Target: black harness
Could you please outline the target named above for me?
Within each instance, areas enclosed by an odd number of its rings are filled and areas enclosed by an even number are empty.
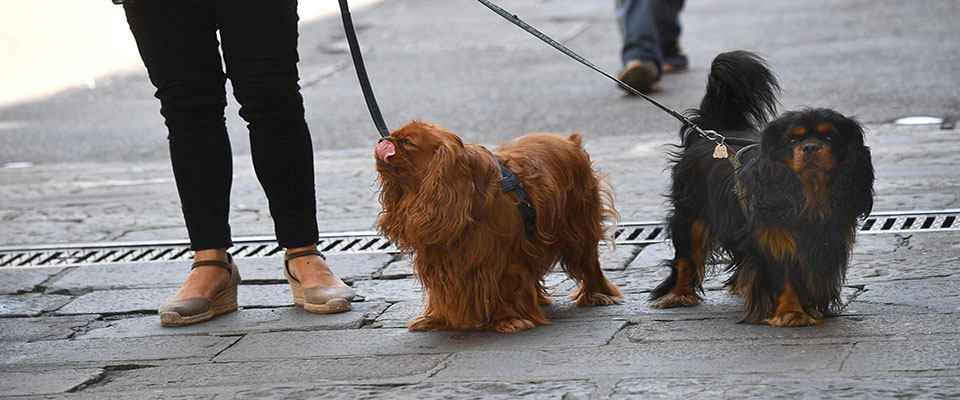
[[[513,192],[517,194],[521,201],[517,206],[523,220],[527,236],[532,239],[536,232],[536,214],[529,197],[526,193],[522,184],[515,174],[505,167],[489,150],[485,149],[496,162],[501,172],[500,186],[503,193]]]

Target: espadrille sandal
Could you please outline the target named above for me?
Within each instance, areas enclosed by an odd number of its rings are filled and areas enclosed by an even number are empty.
[[[198,261],[192,264],[191,270],[200,266],[206,266],[210,265],[228,269],[231,274],[231,280],[229,286],[215,293],[211,299],[201,297],[172,301],[167,301],[157,310],[163,327],[172,327],[183,326],[206,321],[216,316],[234,311],[238,309],[237,294],[237,289],[241,279],[238,269],[231,256],[227,254],[228,262],[213,260]]]
[[[351,301],[355,296],[355,291],[349,287],[327,287],[323,286],[303,288],[299,280],[291,275],[289,268],[289,261],[296,258],[313,255],[318,256],[325,260],[325,256],[319,250],[307,250],[286,255],[284,259],[284,274],[290,285],[295,305],[304,307],[308,312],[322,314],[340,313],[351,310]]]

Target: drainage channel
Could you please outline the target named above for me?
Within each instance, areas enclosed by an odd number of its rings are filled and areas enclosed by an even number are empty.
[[[114,263],[181,260],[192,259],[192,254],[186,241],[155,241],[153,242],[121,243],[68,244],[33,246],[0,247],[0,267],[17,267],[104,264]],[[947,210],[921,211],[880,212],[870,215],[859,228],[859,234],[875,234],[950,231],[960,230],[960,208]],[[388,241],[373,231],[323,233],[317,246],[327,254],[346,253],[396,253],[397,249]],[[667,240],[666,232],[662,222],[630,222],[619,224],[613,234],[616,245],[646,245]],[[241,258],[279,256],[283,250],[271,236],[237,238],[229,250],[234,257]]]

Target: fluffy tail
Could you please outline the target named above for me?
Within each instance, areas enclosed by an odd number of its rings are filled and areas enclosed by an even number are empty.
[[[708,79],[706,92],[698,109],[687,111],[692,120],[704,129],[732,131],[753,131],[764,124],[775,115],[780,91],[778,80],[764,59],[753,53],[740,50],[720,54],[713,61]]]

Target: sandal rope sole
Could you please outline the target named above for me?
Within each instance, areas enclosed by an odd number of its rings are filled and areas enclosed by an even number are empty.
[[[160,314],[161,326],[166,327],[178,327],[207,321],[217,316],[238,310],[237,293],[237,287],[232,287],[218,293],[211,302],[210,308],[206,311],[197,315],[187,316],[182,316],[176,312],[164,312]]]

